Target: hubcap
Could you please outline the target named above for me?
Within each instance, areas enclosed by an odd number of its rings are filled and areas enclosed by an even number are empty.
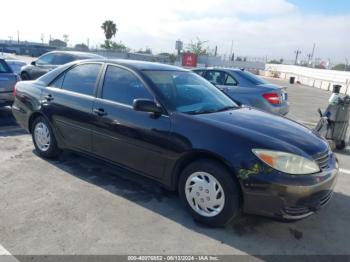
[[[185,187],[186,198],[192,209],[202,216],[211,217],[218,215],[224,207],[225,202],[225,198],[224,191],[221,185],[215,177],[208,173],[204,172],[195,172],[189,176],[186,182]]]
[[[40,122],[36,124],[34,131],[34,136],[36,144],[41,151],[46,151],[49,149],[51,140],[49,130],[45,123],[41,122]]]

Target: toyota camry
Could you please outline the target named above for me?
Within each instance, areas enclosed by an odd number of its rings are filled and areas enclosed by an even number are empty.
[[[62,150],[69,149],[104,160],[153,179],[172,190],[177,190],[186,209],[196,220],[212,226],[223,226],[242,212],[290,220],[307,217],[325,205],[331,198],[338,172],[336,157],[325,140],[316,133],[301,125],[286,118],[247,107],[240,107],[229,97],[205,79],[190,71],[174,66],[145,62],[125,60],[84,60],[66,64],[33,81],[20,82],[15,86],[13,113],[19,124],[32,134],[34,146],[39,155],[45,158],[56,157]]]

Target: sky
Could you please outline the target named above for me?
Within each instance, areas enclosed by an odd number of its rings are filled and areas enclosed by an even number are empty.
[[[342,62],[346,58],[350,59],[350,0],[112,0],[86,1],[62,0],[58,1],[46,0],[16,0],[16,8],[11,0],[1,3],[0,30],[0,39],[7,39],[11,36],[16,39],[18,30],[20,35],[20,40],[24,40],[41,42],[41,35],[44,34],[44,41],[48,43],[49,37],[62,39],[63,34],[69,34],[69,44],[84,43],[89,39],[90,46],[96,46],[104,41],[104,34],[100,27],[103,21],[111,19],[117,24],[118,31],[114,40],[121,41],[133,50],[150,47],[154,53],[165,52],[175,52],[175,41],[179,39],[183,41],[185,46],[197,37],[208,42],[209,48],[214,49],[217,45],[219,55],[226,55],[230,53],[232,42],[235,55],[242,56],[293,59],[295,50],[300,49],[302,58],[312,51],[313,42],[316,44],[315,57]]]

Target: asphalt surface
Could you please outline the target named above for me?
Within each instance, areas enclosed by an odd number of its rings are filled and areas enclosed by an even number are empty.
[[[339,177],[334,196],[328,206],[309,218],[294,223],[284,223],[258,216],[245,216],[224,228],[210,228],[196,223],[184,210],[176,194],[164,190],[150,180],[135,175],[115,167],[108,166],[103,163],[70,153],[64,153],[58,160],[50,161],[42,159],[36,155],[29,135],[16,126],[9,109],[0,109],[0,254],[29,255],[66,254],[229,254],[249,254],[257,258],[262,255],[283,254],[303,255],[308,254],[350,254],[348,239],[350,235],[350,172],[349,151],[337,152],[343,171]],[[311,126],[318,121],[317,107],[326,107],[329,94],[325,91],[297,85],[292,86],[277,80],[270,80],[287,86],[291,107],[290,118]]]

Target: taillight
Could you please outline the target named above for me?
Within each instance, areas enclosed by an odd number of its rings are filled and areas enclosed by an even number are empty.
[[[16,86],[14,86],[13,91],[13,96],[15,99],[16,95]]]
[[[282,100],[281,102],[281,96],[280,98],[279,94],[275,93],[266,93],[262,95],[264,96],[263,97],[271,104],[281,104]]]

